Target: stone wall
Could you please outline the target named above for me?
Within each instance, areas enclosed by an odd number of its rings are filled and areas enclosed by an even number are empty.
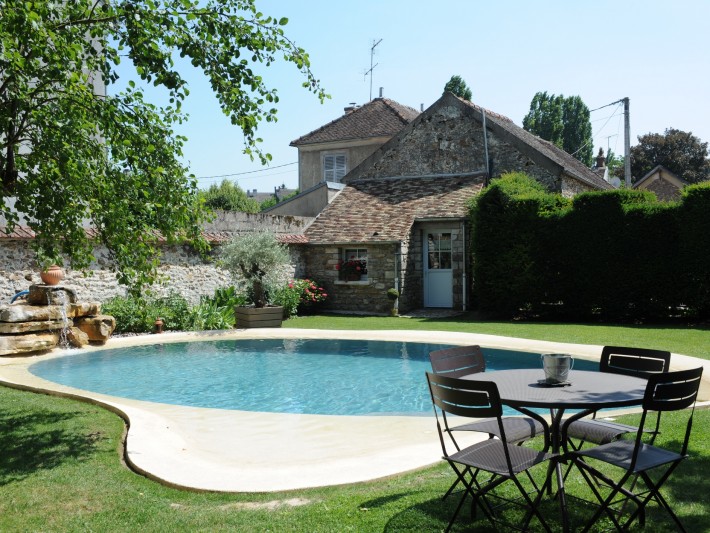
[[[315,280],[325,289],[329,296],[325,308],[333,310],[368,313],[389,314],[392,304],[387,295],[387,290],[395,286],[396,269],[398,246],[394,244],[368,245],[368,275],[366,280],[348,282],[340,280],[336,266],[343,251],[336,246],[312,246],[302,247],[305,268],[303,277],[308,277]]]
[[[453,105],[440,107],[436,113],[413,125],[411,131],[397,142],[396,146],[391,143],[385,145],[358,169],[345,177],[346,181],[364,178],[375,178],[389,176],[409,176],[465,173],[483,171],[487,169],[483,127],[473,110]],[[537,163],[530,157],[488,128],[487,142],[491,176],[496,177],[508,172],[522,171],[533,177],[552,192],[560,192],[562,187],[559,171],[555,172]]]
[[[160,271],[163,280],[151,288],[159,296],[175,291],[184,296],[192,304],[198,303],[201,295],[212,295],[216,288],[227,286],[233,283],[228,272],[216,266],[215,260],[219,252],[219,244],[215,244],[209,257],[203,259],[190,246],[163,246]],[[0,238],[0,303],[8,303],[17,292],[28,289],[31,283],[40,283],[38,267],[29,240]],[[111,263],[108,252],[102,245],[93,250],[96,259],[86,272],[65,268],[65,278],[62,283],[75,289],[78,298],[83,301],[95,301],[102,302],[111,297],[126,294],[125,288],[117,283],[115,274],[110,270]],[[223,238],[228,235],[267,229],[279,234],[300,234],[310,220],[299,217],[277,217],[259,214],[251,215],[240,213],[221,212],[213,222],[205,226],[208,236],[218,234]],[[292,265],[285,274],[300,277],[305,265],[298,246],[291,249]]]

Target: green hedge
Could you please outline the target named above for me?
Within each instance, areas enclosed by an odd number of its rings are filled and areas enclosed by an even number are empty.
[[[532,178],[518,173],[506,175],[494,182],[471,203],[474,303],[483,311],[491,315],[512,317],[523,313],[571,319],[635,320],[683,315],[705,319],[710,311],[710,196],[710,183],[688,187],[679,203],[661,203],[649,192],[623,189],[579,194],[571,201],[545,191]]]

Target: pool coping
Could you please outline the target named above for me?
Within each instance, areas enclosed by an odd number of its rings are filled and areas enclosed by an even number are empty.
[[[70,356],[80,351],[56,349],[43,355],[0,358],[0,383],[13,387],[82,399],[105,407],[121,415],[128,427],[124,445],[124,460],[136,471],[165,484],[186,489],[231,492],[272,492],[369,481],[429,466],[440,461],[441,453],[433,416],[346,416],[263,413],[178,406],[120,398],[60,385],[35,376],[27,370],[30,365],[45,359]],[[400,330],[383,331],[264,328],[191,333],[170,333],[113,338],[104,345],[82,348],[81,352],[160,343],[204,340],[289,338],[312,339],[331,338],[465,344],[537,353],[562,352],[598,361],[602,346],[563,343],[468,333]],[[679,354],[673,354],[672,369],[705,366],[701,400],[710,400],[710,362]]]

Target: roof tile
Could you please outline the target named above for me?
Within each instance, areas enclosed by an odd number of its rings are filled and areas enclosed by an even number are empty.
[[[419,112],[414,109],[385,98],[377,98],[315,130],[291,142],[290,146],[298,146],[310,144],[377,137],[394,135],[418,116]]]
[[[416,219],[429,219],[464,218],[467,213],[467,200],[477,194],[483,188],[484,176],[482,172],[458,177],[408,177],[365,179],[351,182],[316,219],[305,232],[310,244],[364,243],[393,242],[404,240]]]

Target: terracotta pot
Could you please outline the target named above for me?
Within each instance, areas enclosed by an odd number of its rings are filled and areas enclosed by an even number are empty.
[[[40,272],[40,277],[43,283],[47,285],[58,285],[62,281],[64,277],[64,273],[62,269],[57,265],[52,265],[47,269]]]

